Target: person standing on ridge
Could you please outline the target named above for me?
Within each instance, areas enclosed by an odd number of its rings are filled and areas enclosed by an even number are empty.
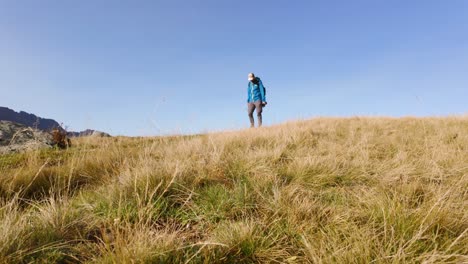
[[[248,82],[247,97],[248,114],[250,122],[252,128],[255,126],[253,114],[254,110],[256,110],[258,123],[258,127],[262,127],[262,112],[263,108],[267,104],[265,96],[266,91],[263,85],[261,80],[252,73],[249,73],[248,76],[249,84]]]

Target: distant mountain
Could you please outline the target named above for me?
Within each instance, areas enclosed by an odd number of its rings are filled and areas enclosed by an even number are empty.
[[[21,124],[25,126],[35,128],[44,131],[49,131],[55,128],[63,130],[60,124],[56,121],[52,119],[42,118],[35,115],[23,111],[17,112],[13,110],[6,107],[0,107],[0,120],[13,122]]]
[[[102,137],[110,137],[110,135],[104,132],[97,131],[95,130],[88,129],[80,132],[67,132],[67,136],[70,137],[81,137],[85,136]]]
[[[89,136],[93,134],[94,130],[88,129],[80,132],[67,132],[67,135],[70,137],[76,137]]]
[[[16,123],[43,131],[48,132],[56,128],[65,131],[65,129],[56,121],[52,119],[38,117],[38,116],[23,111],[17,112],[9,108],[0,106],[0,121],[8,121]],[[101,137],[109,137],[110,135],[106,133],[89,129],[79,132],[70,131],[66,133],[70,137],[92,136]]]

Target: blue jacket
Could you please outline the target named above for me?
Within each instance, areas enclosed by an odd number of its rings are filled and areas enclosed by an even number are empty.
[[[249,82],[248,84],[247,95],[247,103],[259,101],[266,102],[265,93],[265,91],[261,80],[259,79],[261,78],[256,77],[258,81],[257,85],[252,82]]]

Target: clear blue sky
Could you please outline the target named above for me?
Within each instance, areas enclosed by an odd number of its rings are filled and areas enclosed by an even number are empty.
[[[352,116],[356,115],[417,116],[463,114],[468,113],[468,0],[436,1],[429,0],[305,1],[222,1],[218,0],[196,1],[92,1],[6,0],[0,2],[0,105],[56,119],[74,130],[91,128],[124,135],[150,135],[170,133],[190,133],[247,127],[248,123],[246,112],[247,73],[254,72],[261,77],[267,88],[267,100],[269,104],[264,113],[266,124],[280,123],[287,120],[317,116]]]

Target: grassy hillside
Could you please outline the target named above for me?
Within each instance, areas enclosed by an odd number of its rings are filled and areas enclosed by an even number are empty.
[[[396,263],[468,263],[468,117],[448,118],[407,118],[401,119],[379,118],[323,119],[290,123],[269,128],[183,137],[137,138],[84,138],[74,142],[75,147],[66,151],[54,150],[0,156],[0,262],[10,263],[41,262],[83,263]]]

